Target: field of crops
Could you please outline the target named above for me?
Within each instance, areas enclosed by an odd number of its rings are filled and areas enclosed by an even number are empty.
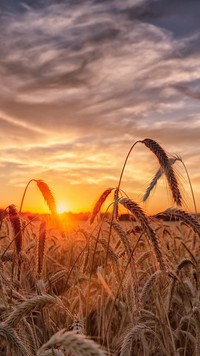
[[[71,225],[56,214],[53,197],[46,183],[34,179],[53,214],[45,216],[29,216],[21,213],[23,200],[19,212],[12,204],[1,214],[0,248],[0,355],[10,356],[21,355],[53,355],[57,356],[72,355],[81,355],[85,356],[106,355],[126,356],[130,355],[161,356],[175,355],[180,356],[200,355],[200,301],[199,297],[200,257],[200,227],[197,216],[189,214],[181,209],[181,195],[172,166],[174,162],[169,159],[161,147],[154,140],[146,139],[142,142],[157,156],[160,166],[160,175],[165,174],[177,208],[169,209],[157,216],[147,216],[138,204],[120,192],[120,180],[117,188],[106,189],[100,197],[87,221]],[[110,214],[100,214],[101,206],[114,191],[113,208]],[[121,221],[118,212],[119,207],[123,208],[131,218]]]

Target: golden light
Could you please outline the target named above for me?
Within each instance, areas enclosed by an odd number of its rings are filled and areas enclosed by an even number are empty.
[[[65,202],[61,202],[57,203],[57,211],[60,215],[61,214],[65,212],[67,212],[68,208],[67,203]]]

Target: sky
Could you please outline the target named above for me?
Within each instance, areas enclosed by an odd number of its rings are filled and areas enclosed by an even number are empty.
[[[200,2],[196,0],[38,0],[32,1],[0,0],[0,184],[0,205],[4,208],[11,203],[19,207],[24,188],[30,179],[42,179],[49,185],[57,201],[64,201],[67,205],[67,210],[76,212],[89,210],[102,192],[109,187],[116,187],[127,152],[135,141],[150,138],[156,140],[170,155],[177,154],[181,156],[189,172],[197,202],[199,201],[200,123]],[[126,194],[139,203],[158,166],[156,158],[141,144],[137,144],[130,157],[124,174],[122,186]],[[143,208],[148,211],[157,212],[173,205],[164,178]],[[27,192],[24,204],[24,210],[45,211],[45,204],[36,186],[32,184]],[[174,165],[184,197],[184,208],[192,210],[191,193],[184,169],[180,163]]]

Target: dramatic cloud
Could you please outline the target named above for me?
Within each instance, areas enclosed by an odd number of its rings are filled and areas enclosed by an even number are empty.
[[[1,171],[2,180],[7,188],[13,184],[20,187],[33,177],[41,177],[55,184],[58,173],[61,186],[84,185],[95,186],[96,192],[109,185],[116,185],[126,153],[135,140],[150,137],[160,142],[169,152],[181,154],[191,170],[196,186],[200,178],[195,165],[200,156],[199,140],[200,128],[199,110],[200,106],[199,63],[200,51],[199,40],[200,36],[199,27],[200,4],[193,0],[189,2],[176,0],[170,3],[166,0],[104,1],[91,0],[77,1],[31,1],[17,2],[8,0],[1,1],[0,44],[0,133],[1,151],[0,164],[7,177],[6,184]],[[131,169],[127,166],[126,179],[132,182],[126,186],[131,190],[134,175],[134,192],[144,189],[148,179],[144,173],[144,167],[150,170],[149,155],[142,147],[141,154],[137,148],[136,156],[140,158]],[[2,185],[2,194],[6,188]]]

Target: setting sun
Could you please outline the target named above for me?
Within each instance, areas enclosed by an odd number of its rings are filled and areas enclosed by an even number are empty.
[[[57,211],[60,215],[61,214],[65,212],[67,212],[68,208],[67,203],[65,202],[59,202],[57,205]]]

